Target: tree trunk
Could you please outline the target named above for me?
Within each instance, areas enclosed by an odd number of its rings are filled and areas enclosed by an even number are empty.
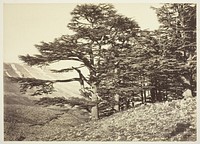
[[[162,100],[162,93],[160,89],[158,89],[157,99],[160,103]]]
[[[98,103],[97,91],[97,87],[94,83],[92,86],[93,93],[92,94],[92,102],[96,103],[94,104],[96,105],[92,107],[91,112],[91,116],[92,120],[96,120],[99,119]]]
[[[155,88],[152,88],[150,91],[151,95],[151,100],[153,104],[156,100]]]
[[[133,91],[131,101],[131,107],[134,107],[134,104],[135,100],[134,95],[135,95]]]
[[[127,106],[126,106],[128,110],[130,107],[130,101],[131,103],[130,98],[127,98],[127,104],[126,102]]]
[[[143,95],[144,99],[143,100],[144,104],[146,104],[146,96],[147,88],[146,90],[147,83],[145,82],[146,80],[144,75],[143,78]]]
[[[118,111],[120,110],[119,101],[119,95],[117,94],[115,94],[114,99],[115,99],[115,103],[114,108],[117,112]]]
[[[141,92],[141,99],[142,105],[144,103],[143,94],[143,89]]]
[[[144,104],[146,104],[146,92],[147,92],[145,88],[144,90]]]
[[[195,95],[195,87],[193,79],[192,74],[190,74],[189,83],[190,81],[190,86],[191,96],[194,97]]]
[[[195,94],[196,86],[194,78],[193,80],[193,76],[194,72],[193,74],[192,69],[190,66],[192,61],[192,54],[190,54],[188,59],[187,60],[187,65],[189,69],[190,67],[189,72],[187,76],[184,76],[182,77],[185,83],[189,85],[188,86],[186,90],[183,95],[185,95],[185,97],[193,97],[197,94]]]
[[[184,84],[185,82],[188,86],[186,88],[184,93],[183,94],[183,95],[185,98],[194,96],[194,90],[192,84],[192,78],[188,76],[188,78],[186,77],[182,77],[183,81],[184,79]]]
[[[158,100],[158,90],[156,85],[155,94],[155,102],[159,101]]]
[[[146,97],[149,99],[151,96],[150,89],[147,89]]]
[[[165,93],[165,100],[168,100],[168,92],[166,88]]]

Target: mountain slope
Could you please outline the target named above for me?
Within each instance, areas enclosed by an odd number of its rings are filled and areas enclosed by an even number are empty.
[[[19,89],[19,85],[8,78],[11,77],[28,77],[45,78],[43,79],[49,78],[53,79],[57,77],[50,74],[48,70],[44,71],[40,69],[32,68],[24,65],[14,64],[4,64],[4,141],[9,141],[36,140],[41,137],[46,137],[50,135],[55,134],[63,130],[70,129],[72,127],[88,121],[89,117],[89,113],[84,111],[76,108],[71,108],[68,106],[61,107],[57,106],[47,107],[36,105],[34,100],[38,100],[41,96],[35,96],[37,97],[30,96],[30,93],[22,94]],[[72,97],[76,96],[79,97],[78,88],[80,87],[74,87],[69,84],[63,84],[65,85],[58,85],[59,90],[52,95],[43,95],[43,96],[54,97],[61,96]]]
[[[69,75],[65,74],[57,74],[53,73],[47,68],[43,68],[31,67],[26,65],[15,63],[4,63],[4,77],[22,77],[33,78],[49,80],[62,79],[64,79]],[[51,95],[44,95],[42,96],[55,97],[59,97],[57,96],[69,98],[70,97],[81,97],[80,94],[79,90],[80,88],[80,84],[77,82],[73,82],[69,83],[58,83],[54,84],[55,89],[56,91]],[[6,89],[5,91],[7,91]]]
[[[186,100],[178,100],[170,102],[151,104],[143,105],[134,109],[130,109],[121,113],[117,113],[109,117],[102,119],[98,121],[91,121],[87,123],[77,126],[69,130],[65,130],[55,135],[50,136],[42,139],[43,140],[58,140],[67,141],[65,140],[74,141],[175,141],[196,141],[196,98],[191,98]]]

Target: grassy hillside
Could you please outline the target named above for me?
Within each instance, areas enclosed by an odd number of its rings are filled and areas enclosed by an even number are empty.
[[[88,115],[83,112],[75,110],[58,110],[47,108],[35,106],[12,105],[11,105],[5,105],[4,107],[5,111],[4,118],[4,140],[7,141],[19,141],[23,140],[25,141],[34,140],[39,140],[41,139],[57,133],[61,131],[69,129],[88,120]]]
[[[4,77],[4,141],[12,141],[33,140],[37,140],[57,133],[63,130],[70,129],[72,127],[88,121],[90,115],[86,112],[75,108],[72,109],[66,106],[61,108],[57,106],[49,107],[45,107],[38,105],[36,105],[34,100],[36,100],[39,98],[32,97],[28,94],[21,94],[19,90],[19,85],[10,81],[9,77]]]
[[[26,96],[20,94],[16,84],[5,81],[5,88],[9,85],[13,88],[5,92],[4,99],[5,102],[4,107],[4,140],[8,141],[13,140],[35,141],[39,140],[46,141],[97,141],[175,141],[196,141],[196,98],[189,98],[185,100],[176,100],[169,102],[151,104],[143,105],[121,112],[115,114],[109,117],[104,118],[97,121],[89,121],[89,117],[88,113],[77,109],[70,109],[67,107],[59,108],[61,107],[43,107],[34,104],[33,100]]]
[[[39,140],[46,141],[116,141],[196,141],[196,98],[190,98],[169,102],[150,104],[143,105],[121,112],[115,114],[97,121],[89,121],[89,115],[86,111],[76,108],[71,108],[68,106],[61,107],[57,106],[50,106],[46,107],[35,104],[34,100],[39,99],[35,97],[31,97],[29,93],[25,94],[21,94],[19,90],[19,85],[10,81],[7,75],[19,77],[19,71],[18,75],[11,65],[7,64],[4,67],[5,76],[4,79],[4,141],[35,141]],[[25,76],[30,77],[41,73],[35,69],[34,69],[30,75],[31,68],[26,68],[30,70],[23,73],[24,67],[16,64],[15,67]],[[74,90],[67,86],[66,87],[58,86],[62,89],[61,93],[57,93],[53,96],[73,95],[77,94]],[[54,77],[48,74],[49,77]],[[56,95],[61,94],[63,95]]]
[[[73,141],[196,141],[196,98],[191,98],[186,100],[178,100],[170,102],[151,104],[143,105],[123,112],[117,113],[109,117],[102,119],[98,121],[91,121],[87,123],[77,126],[69,130],[65,130],[60,132],[55,135],[50,136],[41,140],[59,140],[64,141],[68,140]]]

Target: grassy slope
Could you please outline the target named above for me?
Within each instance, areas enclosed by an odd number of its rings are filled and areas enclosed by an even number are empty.
[[[175,141],[196,141],[196,98],[191,98],[186,100],[179,100],[166,103],[162,103],[152,104],[143,105],[134,109],[130,109],[127,111],[117,113],[109,117],[102,119],[98,121],[91,121],[85,124],[75,127],[69,131],[64,130],[57,134],[49,137],[49,139],[42,139],[45,140],[59,140],[66,141],[64,140],[77,141]]]
[[[4,77],[4,141],[10,141],[15,140],[13,141],[28,140],[36,140],[55,134],[59,132],[70,128],[81,123],[83,123],[88,120],[88,114],[78,110],[74,109],[69,110],[68,108],[52,107],[44,107],[36,105],[34,103],[35,98],[27,95],[21,94],[19,91],[19,86],[15,83],[11,82],[8,78]]]
[[[20,93],[18,85],[9,81],[8,79],[4,78],[4,140],[74,140],[78,141],[81,140],[116,141],[114,140],[123,141],[161,141],[184,140],[190,140],[192,141],[196,139],[196,98],[191,99],[174,101],[173,102],[152,104],[143,105],[134,109],[118,113],[106,118],[104,118],[98,121],[91,121],[85,124],[84,122],[88,120],[88,116],[85,112],[74,109],[66,112],[67,108],[61,109],[59,108],[55,109],[38,106],[33,103],[34,98]]]

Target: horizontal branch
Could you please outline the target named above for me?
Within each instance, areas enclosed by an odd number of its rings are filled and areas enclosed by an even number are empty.
[[[80,78],[74,78],[62,80],[47,80],[32,78],[19,78],[11,77],[11,80],[17,82],[22,83],[33,84],[34,86],[38,86],[45,83],[50,83],[65,82],[80,81]]]
[[[80,83],[80,78],[74,78],[70,79],[60,80],[55,80],[51,81],[54,83],[61,82],[66,82],[79,81]]]
[[[76,68],[81,68],[85,66],[78,66],[80,67],[75,67],[63,69],[58,70],[52,69],[51,71],[55,73],[60,73],[67,72],[75,70],[75,68],[78,69]]]
[[[81,83],[81,82],[80,78],[74,78],[62,80],[45,80],[33,78],[20,78],[10,77],[11,80],[15,82],[18,82],[20,85],[20,92],[25,93],[26,93],[28,89],[31,89],[35,88],[33,93],[32,96],[46,94],[51,94],[54,90],[55,92],[53,85],[54,83],[63,82],[68,82],[77,81]]]

